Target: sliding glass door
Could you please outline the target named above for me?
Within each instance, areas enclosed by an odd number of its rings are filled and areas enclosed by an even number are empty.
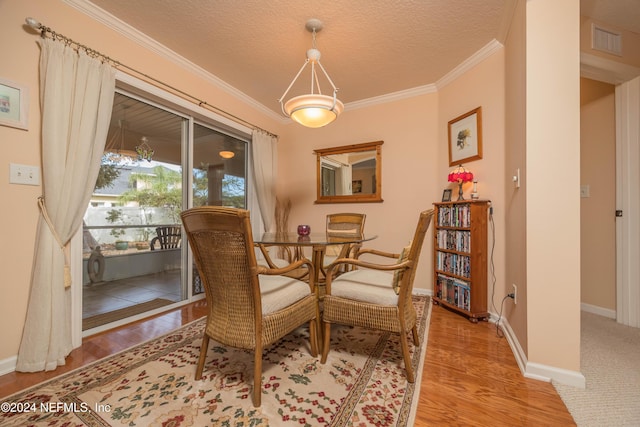
[[[247,208],[247,142],[217,127],[215,122],[208,123],[200,117],[196,120],[186,111],[176,110],[119,89],[115,96],[109,133],[99,175],[92,198],[84,216],[83,237],[83,266],[82,293],[83,331],[100,330],[119,323],[124,323],[124,319],[185,301],[204,292],[197,272],[187,256],[187,245],[182,239],[180,212],[190,206],[218,205]]]
[[[247,143],[239,139],[209,127],[199,124],[194,124],[193,151],[193,165],[192,176],[193,183],[192,206],[226,206],[247,209]],[[194,294],[203,293],[200,277],[194,265],[192,285]]]

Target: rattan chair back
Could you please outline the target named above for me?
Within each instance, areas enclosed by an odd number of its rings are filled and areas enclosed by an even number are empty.
[[[326,234],[332,241],[339,242],[344,239],[361,238],[364,236],[364,229],[366,218],[366,214],[360,213],[334,213],[326,215]],[[328,248],[327,255],[324,264],[326,266],[338,258],[354,257],[361,245],[359,244],[346,244],[344,245],[339,245]],[[349,270],[348,266],[343,266],[341,272]]]
[[[180,214],[206,296],[208,312],[199,362],[196,372],[196,380],[201,377],[207,350],[209,337],[222,344],[238,348],[254,350],[255,357],[253,402],[255,406],[260,406],[261,364],[263,348],[281,338],[304,323],[309,322],[312,355],[317,355],[316,338],[316,321],[319,317],[314,285],[286,278],[284,288],[290,285],[304,286],[309,292],[286,307],[263,312],[263,308],[260,280],[260,274],[280,277],[281,268],[274,273],[269,269],[257,265],[251,228],[249,212],[241,209],[212,206],[188,209]],[[297,268],[306,263],[311,264],[307,259],[297,262]]]
[[[432,209],[421,213],[410,245],[401,260],[400,253],[393,253],[370,249],[361,250],[359,254],[371,254],[395,259],[395,263],[378,264],[358,259],[339,259],[327,270],[326,285],[326,293],[323,300],[324,343],[321,363],[325,363],[329,351],[331,324],[344,324],[399,333],[408,381],[415,382],[406,336],[407,331],[412,331],[414,344],[418,346],[419,342],[416,325],[417,316],[412,300],[413,283],[423,243],[434,213]],[[359,269],[337,276],[334,271],[340,269],[340,264],[347,264]],[[398,294],[392,287],[394,270],[400,273]],[[376,300],[386,302],[373,302],[360,296],[372,293],[376,295]],[[331,288],[341,286],[347,292],[334,294]],[[347,289],[351,286],[358,287],[358,291]]]

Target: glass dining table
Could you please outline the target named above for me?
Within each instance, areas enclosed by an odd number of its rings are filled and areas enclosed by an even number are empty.
[[[314,283],[318,284],[323,270],[324,257],[328,246],[336,245],[347,245],[351,246],[375,239],[378,235],[357,235],[345,233],[343,236],[330,236],[325,233],[311,233],[305,236],[301,236],[294,232],[287,232],[283,233],[265,233],[258,239],[254,238],[254,242],[259,246],[264,253],[267,246],[285,246],[294,248],[294,259],[298,259],[304,256],[304,248],[311,248],[313,269],[313,275]]]

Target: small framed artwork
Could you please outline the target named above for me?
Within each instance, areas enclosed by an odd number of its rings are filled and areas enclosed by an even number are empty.
[[[362,180],[353,180],[352,183],[352,191],[354,194],[357,193],[362,193]]]
[[[447,202],[451,201],[452,191],[451,189],[445,189],[443,192],[442,198],[442,202]]]
[[[481,106],[448,122],[449,167],[474,160],[482,159],[482,127]]]
[[[27,87],[16,83],[6,79],[0,78],[0,125],[8,126],[26,130],[28,129],[28,91]]]

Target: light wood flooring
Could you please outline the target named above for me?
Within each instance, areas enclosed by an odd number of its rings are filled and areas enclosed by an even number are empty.
[[[420,389],[420,401],[414,426],[575,426],[574,421],[552,385],[548,383],[524,378],[520,372],[506,339],[497,336],[495,324],[483,322],[475,324],[439,306],[433,306],[427,351]],[[154,317],[85,338],[81,347],[73,351],[67,359],[67,364],[52,372],[38,373],[11,373],[0,377],[0,398],[10,394],[168,332],[206,314],[206,302],[199,301]]]

